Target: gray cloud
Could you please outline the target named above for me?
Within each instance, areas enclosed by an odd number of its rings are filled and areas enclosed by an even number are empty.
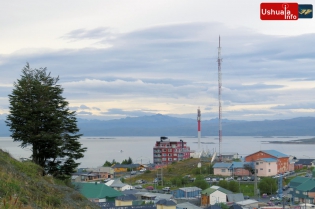
[[[112,28],[101,27],[90,30],[84,29],[82,28],[71,31],[60,38],[74,40],[93,39],[102,39],[102,40],[114,38],[113,35]]]
[[[80,108],[81,109],[92,109],[90,108],[89,107],[85,105],[81,105]]]
[[[78,111],[77,114],[77,115],[81,116],[79,115],[92,115],[92,113],[87,111]]]
[[[71,101],[77,101],[73,109],[79,110],[77,106],[85,102],[94,102],[97,98],[100,102],[113,101],[123,101],[127,99],[133,103],[147,101],[154,103],[164,103],[170,105],[169,111],[176,110],[177,105],[207,106],[206,110],[215,111],[217,107],[218,81],[216,55],[217,57],[218,34],[221,34],[222,55],[223,59],[222,68],[222,90],[223,108],[245,104],[250,105],[289,105],[294,97],[309,104],[315,88],[310,83],[315,77],[314,69],[315,61],[314,57],[315,49],[311,46],[315,44],[315,34],[309,34],[289,37],[265,35],[246,28],[231,28],[219,23],[210,23],[204,22],[167,25],[148,28],[121,34],[115,33],[106,28],[97,28],[92,30],[80,29],[65,34],[63,38],[74,40],[92,39],[98,41],[111,44],[110,48],[87,48],[75,50],[62,50],[56,51],[46,50],[27,53],[18,52],[8,55],[1,55],[0,73],[7,75],[0,78],[0,83],[11,84],[21,75],[21,71],[27,60],[33,68],[46,67],[52,72],[52,76],[60,76],[60,83],[64,89],[65,97]],[[271,117],[288,117],[300,114],[286,111],[283,107],[282,112],[272,109],[267,113],[247,114],[247,118]],[[127,111],[120,108],[110,110],[103,113],[109,117],[115,114],[135,116],[148,113],[135,105],[131,107],[134,111]],[[226,117],[242,117],[246,112],[226,112]],[[10,92],[11,87],[0,87],[0,96],[6,97],[6,92]],[[91,109],[100,111],[106,109],[97,106],[89,107],[81,105],[80,109]],[[190,113],[186,112],[182,115],[195,118],[195,108]],[[9,102],[2,102],[1,106],[6,107]],[[116,39],[107,39],[113,35]],[[94,117],[90,112],[89,116]]]

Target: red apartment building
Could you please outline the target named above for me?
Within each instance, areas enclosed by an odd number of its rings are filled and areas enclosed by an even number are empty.
[[[176,141],[171,141],[166,137],[162,137],[161,136],[160,141],[156,141],[155,145],[153,148],[153,158],[154,164],[158,164],[165,165],[170,164],[175,161],[181,161],[181,160],[190,158],[190,148],[191,147],[187,146],[187,142],[182,141],[184,140]]]

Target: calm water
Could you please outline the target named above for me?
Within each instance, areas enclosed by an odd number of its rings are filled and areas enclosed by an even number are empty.
[[[80,167],[94,167],[103,165],[106,160],[111,162],[114,159],[119,162],[130,157],[131,157],[134,163],[146,163],[153,162],[153,147],[160,137],[84,137],[79,140],[84,146],[88,148],[84,158],[78,161],[82,163]],[[314,145],[273,144],[270,144],[265,141],[283,141],[299,139],[313,138],[310,136],[284,138],[280,137],[266,138],[258,138],[247,136],[224,136],[221,145],[221,152],[235,152],[244,157],[249,154],[262,150],[274,149],[288,155],[292,155],[298,158],[315,158]],[[29,157],[32,152],[28,149],[23,149],[19,147],[19,143],[15,142],[9,137],[0,137],[0,147],[1,149],[9,152],[14,158]],[[200,150],[208,151],[212,153],[219,150],[218,138],[214,136],[212,137],[206,137],[201,139]],[[169,137],[170,140],[175,141],[184,140],[192,150],[198,150],[198,139],[191,137]]]

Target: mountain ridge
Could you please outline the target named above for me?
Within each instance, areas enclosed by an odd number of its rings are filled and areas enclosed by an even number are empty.
[[[80,128],[80,132],[85,136],[160,136],[164,135],[169,136],[197,136],[197,119],[180,118],[159,114],[155,115],[136,117],[128,117],[120,119],[108,120],[101,120],[93,119],[91,120],[78,118],[78,127]],[[297,117],[299,118],[273,120],[253,121],[234,120],[222,119],[222,133],[226,136],[315,136],[315,124],[315,117]],[[204,136],[218,136],[218,118],[214,118],[215,119],[201,121],[201,134]],[[9,128],[5,124],[4,120],[0,120],[0,136],[10,136]]]

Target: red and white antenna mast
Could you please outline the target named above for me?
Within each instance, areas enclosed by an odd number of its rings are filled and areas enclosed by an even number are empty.
[[[221,151],[222,133],[222,126],[221,122],[222,116],[221,96],[222,79],[221,76],[221,64],[222,60],[221,55],[220,36],[219,37],[219,42],[218,53],[218,57],[217,61],[218,63],[218,92],[219,110],[219,156],[220,162],[222,159],[221,155]]]

